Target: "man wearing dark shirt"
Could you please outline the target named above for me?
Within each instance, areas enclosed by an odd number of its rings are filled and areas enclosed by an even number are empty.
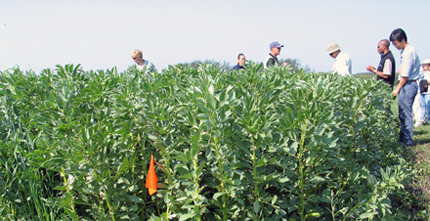
[[[275,64],[280,65],[278,60],[277,57],[280,53],[281,49],[281,47],[284,47],[284,45],[281,45],[279,42],[275,41],[271,43],[270,46],[271,53],[267,56],[264,62],[264,67],[265,69],[271,66],[274,66]]]
[[[244,65],[246,61],[245,59],[245,55],[242,53],[241,52],[238,56],[238,60],[237,65],[233,67],[233,70],[236,70],[245,69]]]
[[[382,80],[391,86],[391,89],[393,89],[395,77],[395,62],[394,57],[392,53],[389,49],[390,43],[387,39],[382,39],[384,40],[379,41],[377,48],[378,53],[381,54],[381,59],[377,69],[374,67],[370,65],[367,68],[368,71],[374,72],[377,76],[377,80]]]

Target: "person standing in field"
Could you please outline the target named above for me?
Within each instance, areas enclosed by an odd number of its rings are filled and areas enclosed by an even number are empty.
[[[152,62],[143,59],[143,54],[141,50],[137,49],[135,49],[132,53],[131,55],[132,59],[136,62],[136,66],[138,70],[145,71],[145,74],[147,74],[151,71],[155,70],[155,66]]]
[[[421,63],[423,70],[423,80],[426,80],[427,82],[427,87],[423,86],[426,88],[427,88],[427,92],[425,92],[421,91],[421,106],[422,110],[421,111],[422,117],[422,121],[426,121],[426,110],[427,112],[427,122],[430,122],[430,92],[428,89],[428,82],[430,82],[430,59],[425,59],[424,62]]]
[[[335,61],[332,67],[332,72],[338,74],[342,76],[347,76],[352,74],[352,62],[350,56],[344,52],[340,50],[342,48],[336,44],[338,43],[333,42],[328,45],[327,49],[328,55],[335,59]]]
[[[383,80],[383,81],[391,86],[391,90],[393,89],[395,77],[395,61],[394,57],[392,53],[389,49],[390,43],[387,39],[382,39],[384,40],[379,41],[377,48],[378,53],[381,54],[381,59],[377,69],[374,67],[370,65],[367,68],[368,71],[373,72],[377,75],[377,80]]]
[[[274,41],[270,44],[270,48],[271,52],[266,58],[264,62],[264,69],[275,65],[275,64],[279,66],[280,64],[277,58],[281,51],[281,48],[285,46],[283,45],[281,45],[278,41]],[[285,65],[289,65],[286,63],[282,64]]]
[[[418,88],[417,80],[420,74],[420,61],[415,48],[408,43],[406,34],[404,30],[398,27],[397,29],[393,30],[390,36],[390,40],[400,52],[401,58],[399,70],[399,81],[395,90],[393,90],[393,95],[398,96],[399,116],[401,124],[400,137],[400,141],[406,146],[413,146],[413,124],[412,107]]]
[[[238,60],[237,65],[233,67],[233,70],[236,70],[245,69],[244,65],[246,61],[245,59],[245,55],[242,53],[241,52],[238,56]]]

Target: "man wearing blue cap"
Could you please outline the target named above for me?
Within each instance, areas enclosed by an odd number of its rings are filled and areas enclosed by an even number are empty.
[[[279,42],[275,41],[270,44],[271,53],[266,57],[266,58],[264,62],[264,67],[265,69],[271,66],[274,66],[275,64],[280,65],[278,60],[277,57],[280,53],[281,49],[281,47],[284,47],[284,45],[281,45]]]

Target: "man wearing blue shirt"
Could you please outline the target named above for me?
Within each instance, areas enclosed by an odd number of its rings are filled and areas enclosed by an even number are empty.
[[[398,28],[393,31],[390,36],[390,40],[399,51],[400,49],[401,57],[399,72],[399,81],[397,87],[393,92],[394,96],[398,96],[399,116],[401,123],[400,140],[405,146],[413,146],[413,125],[412,106],[418,89],[417,80],[420,74],[420,61],[416,51],[407,41],[407,36],[403,29]]]

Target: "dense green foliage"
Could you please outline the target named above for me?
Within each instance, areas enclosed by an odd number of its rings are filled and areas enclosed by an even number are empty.
[[[122,219],[143,220],[248,220],[393,220],[391,200],[404,194],[403,186],[411,172],[398,154],[396,139],[398,131],[397,119],[390,111],[390,88],[382,82],[325,74],[294,72],[284,66],[262,70],[262,65],[250,62],[246,71],[226,72],[212,65],[203,65],[198,68],[182,65],[171,66],[160,73],[145,75],[133,68],[119,74],[115,69],[104,71],[84,71],[72,65],[58,66],[55,71],[44,70],[38,75],[13,69],[0,74],[0,213],[3,218],[15,220],[118,220]],[[147,168],[152,153],[159,165],[156,169],[161,188],[153,196],[149,196],[144,186]]]

